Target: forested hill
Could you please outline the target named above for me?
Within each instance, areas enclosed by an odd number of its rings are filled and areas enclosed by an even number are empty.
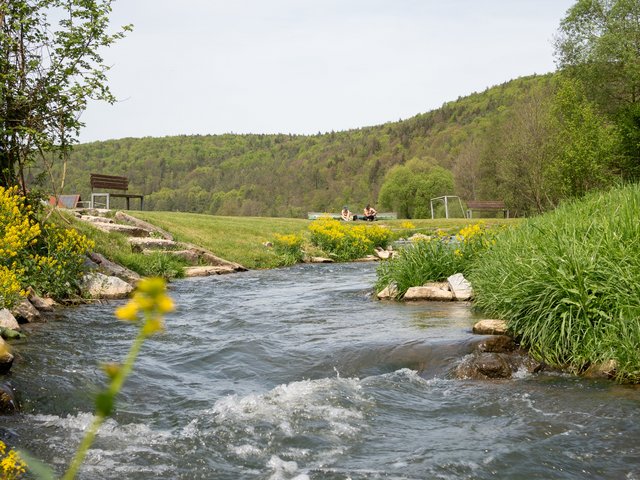
[[[127,176],[130,180],[130,193],[145,193],[145,209],[201,212],[220,215],[303,216],[309,211],[337,211],[344,203],[359,212],[366,203],[377,203],[379,191],[387,173],[393,167],[415,158],[450,171],[455,179],[454,191],[446,192],[468,198],[490,199],[500,194],[491,167],[482,166],[482,157],[491,143],[498,125],[502,125],[536,91],[547,88],[552,82],[552,75],[520,78],[445,104],[441,108],[407,119],[378,126],[308,136],[283,134],[273,135],[251,134],[242,135],[180,136],[157,138],[129,138],[79,145],[74,149],[67,171],[65,193],[80,193],[86,199],[90,196],[89,173],[98,173]]]

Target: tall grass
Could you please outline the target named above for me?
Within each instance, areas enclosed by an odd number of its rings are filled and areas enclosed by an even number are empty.
[[[496,245],[476,262],[469,273],[475,292],[475,306],[488,314],[507,320],[510,329],[533,354],[550,364],[580,372],[590,366],[613,361],[617,366],[615,374],[620,381],[640,382],[640,186],[632,185],[590,195],[582,200],[566,204],[551,213],[525,222],[517,228],[502,232]]]
[[[436,235],[419,240],[404,248],[391,260],[382,263],[377,271],[376,291],[380,291],[389,285],[394,285],[398,297],[402,297],[410,287],[423,285],[428,282],[444,281],[450,276],[457,273],[467,273],[474,261],[486,251],[494,242],[495,234],[503,228],[495,225],[489,228],[483,220],[473,224],[467,225],[458,231],[456,235],[450,236],[441,231]]]

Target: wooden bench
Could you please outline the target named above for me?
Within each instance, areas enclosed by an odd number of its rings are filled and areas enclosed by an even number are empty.
[[[472,219],[472,210],[481,211],[502,211],[504,218],[509,218],[509,211],[503,201],[466,201],[467,209],[467,218]]]
[[[104,205],[106,209],[110,209],[110,198],[126,198],[126,208],[130,210],[130,199],[135,198],[140,199],[140,210],[143,210],[143,195],[127,193],[129,181],[127,177],[98,174],[90,174],[91,198],[91,207],[96,209],[97,201],[101,197],[105,199],[100,205]],[[118,190],[123,193],[99,192],[94,192],[94,189]]]
[[[308,220],[315,220],[321,218],[326,218],[341,219],[341,215],[342,214],[338,213],[308,212]],[[397,212],[383,212],[376,214],[376,220],[393,220],[397,219]],[[355,214],[358,216],[358,220],[361,220],[363,215]]]

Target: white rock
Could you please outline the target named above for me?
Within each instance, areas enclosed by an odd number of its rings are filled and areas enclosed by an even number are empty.
[[[128,296],[133,289],[132,285],[117,277],[108,276],[95,272],[84,275],[81,283],[81,287],[84,293],[93,298],[111,299],[124,298]]]
[[[465,279],[462,273],[458,273],[451,276],[447,278],[450,291],[452,292],[455,299],[459,301],[465,301],[470,300],[473,296],[473,290],[471,285],[469,281]]]
[[[17,321],[11,312],[7,309],[2,309],[0,312],[0,327],[8,328],[14,330],[20,330],[20,327]]]
[[[447,289],[442,288],[437,284],[432,284],[430,285],[412,287],[408,289],[403,298],[408,301],[422,300],[441,301],[449,301],[453,300],[453,293]]]

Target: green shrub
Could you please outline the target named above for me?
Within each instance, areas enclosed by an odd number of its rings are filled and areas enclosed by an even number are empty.
[[[357,259],[373,253],[376,248],[386,248],[391,238],[391,229],[377,225],[360,224],[356,225],[328,218],[321,218],[311,223],[309,230],[311,234],[311,242],[328,254],[340,261],[347,261]]]
[[[396,285],[397,297],[402,297],[410,287],[422,285],[428,282],[444,281],[450,276],[456,273],[467,273],[473,261],[493,244],[496,230],[487,228],[482,221],[462,228],[455,236],[451,237],[441,231],[438,235],[419,239],[401,250],[390,260],[384,262],[378,267],[377,274],[376,291],[380,291],[389,285]]]
[[[300,262],[304,259],[304,254],[302,247],[304,243],[304,239],[301,235],[295,234],[284,235],[276,234],[273,242],[274,252],[278,255],[283,266],[292,265]]]
[[[500,235],[495,246],[475,263],[470,274],[476,297],[475,305],[489,315],[507,320],[509,328],[534,355],[552,365],[566,367],[575,372],[580,372],[592,365],[611,363],[617,365],[616,374],[619,380],[640,382],[640,226],[637,216],[640,211],[640,186],[634,185],[602,193],[592,194],[582,200],[566,204],[546,215],[532,219]]]
[[[125,253],[120,256],[118,260],[124,265],[144,277],[159,277],[165,279],[182,278],[186,275],[184,270],[188,263],[184,260],[165,252],[151,252],[153,253],[143,255],[134,253]]]

